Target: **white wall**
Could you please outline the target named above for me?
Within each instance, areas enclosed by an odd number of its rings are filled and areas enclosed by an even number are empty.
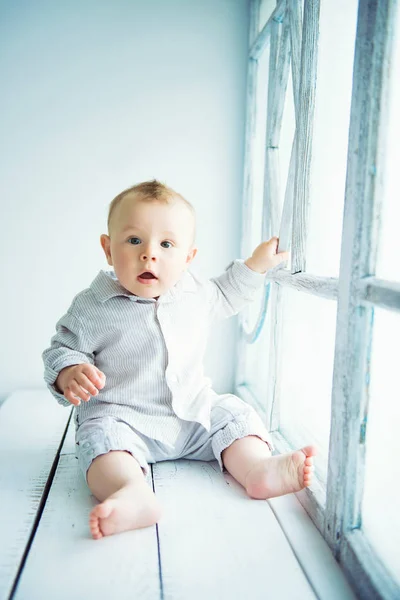
[[[1,158],[0,162],[2,283],[0,299],[1,329],[0,400],[16,389],[43,387],[41,354],[53,335],[57,319],[65,312],[75,294],[89,285],[100,269],[109,269],[98,239],[106,229],[108,203],[126,186],[154,177],[166,182],[192,202],[198,212],[198,254],[192,267],[207,277],[219,274],[234,257],[239,257],[247,60],[248,13],[247,0],[116,0],[22,1],[2,0],[0,7],[0,74],[3,85],[0,97]],[[236,332],[236,317],[220,324],[211,334],[205,372],[213,379],[215,389],[221,393],[232,390]]]

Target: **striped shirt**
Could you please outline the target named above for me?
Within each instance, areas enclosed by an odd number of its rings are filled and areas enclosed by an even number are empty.
[[[105,387],[87,402],[82,402],[75,410],[75,422],[77,426],[87,419],[109,415],[124,420],[147,436],[173,446],[181,430],[182,420],[200,422],[209,432],[211,403],[217,394],[212,390],[211,381],[203,372],[203,361],[210,324],[216,319],[229,317],[236,314],[253,299],[255,293],[263,284],[266,275],[253,272],[240,258],[230,264],[222,275],[208,280],[201,280],[188,269],[175,285],[157,299],[140,297],[132,294],[120,284],[114,272],[101,270],[88,288],[77,294],[66,313],[56,324],[56,333],[51,339],[51,345],[42,354],[45,368],[44,378],[48,388],[61,405],[72,406],[54,385],[60,371],[67,366],[85,363],[92,363],[106,375]]]

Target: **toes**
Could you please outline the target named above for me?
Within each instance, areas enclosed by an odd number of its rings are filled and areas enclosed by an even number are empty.
[[[112,500],[106,500],[106,501],[94,507],[90,514],[90,518],[94,518],[101,519],[109,517],[114,507],[114,504]]]
[[[94,517],[90,517],[89,525],[90,529],[93,539],[99,539],[104,536],[103,535],[100,529],[99,525],[99,521],[98,519]]]
[[[308,459],[308,457],[316,456],[317,452],[317,450],[316,446],[310,445],[305,447],[304,447],[301,449]]]
[[[99,539],[103,537],[103,534],[100,528],[100,519],[108,518],[114,508],[113,501],[106,501],[100,504],[99,504],[93,508],[90,514],[89,519],[89,526],[93,539]]]
[[[309,487],[311,484],[313,476],[314,466],[304,466],[303,475],[303,483],[305,487]]]
[[[104,536],[103,535],[100,531],[96,532],[92,532],[94,531],[90,532],[92,533],[92,538],[95,539],[100,539]]]

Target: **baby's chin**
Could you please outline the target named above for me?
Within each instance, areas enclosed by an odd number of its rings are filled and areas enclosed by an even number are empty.
[[[157,298],[161,295],[166,293],[169,288],[162,285],[157,282],[150,284],[142,284],[138,283],[137,285],[133,285],[126,289],[136,296],[144,298]]]
[[[120,283],[131,293],[136,296],[144,298],[157,298],[162,295],[166,293],[176,285],[182,276],[182,274],[175,279],[166,282],[158,280],[149,280],[150,283],[142,283],[138,281],[130,281],[125,283],[120,280]]]

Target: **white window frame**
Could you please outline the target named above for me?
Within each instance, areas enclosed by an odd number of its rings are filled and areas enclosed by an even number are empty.
[[[306,272],[305,247],[308,229],[309,188],[317,67],[320,0],[305,0],[303,16],[303,0],[279,0],[267,23],[259,32],[260,0],[251,0],[243,205],[242,257],[248,257],[252,219],[253,181],[257,110],[267,110],[263,210],[263,239],[279,234],[281,250],[291,249],[291,272],[285,267],[267,274],[272,288],[268,304],[272,320],[269,362],[268,410],[272,415],[268,424],[279,452],[291,450],[290,444],[279,433],[279,382],[281,294],[283,285],[338,302],[333,376],[331,425],[326,496],[317,485],[298,493],[299,499],[330,546],[335,556],[360,596],[368,599],[400,597],[400,589],[366,538],[361,527],[361,505],[365,467],[365,445],[369,390],[365,383],[365,376],[369,371],[369,352],[372,336],[372,315],[375,306],[400,312],[400,283],[375,278],[379,234],[380,201],[382,196],[383,151],[387,125],[390,67],[393,45],[397,0],[363,0],[359,3],[355,50],[340,269],[339,278],[316,276]],[[296,128],[281,220],[278,213],[278,164],[279,138],[290,62],[292,73]],[[262,313],[253,332],[247,331],[247,315],[245,311],[239,315],[240,332],[237,359],[235,393],[253,403],[254,399],[246,380],[246,345],[254,340],[266,316]],[[269,44],[270,52],[267,108],[257,106],[257,78],[258,60]]]

